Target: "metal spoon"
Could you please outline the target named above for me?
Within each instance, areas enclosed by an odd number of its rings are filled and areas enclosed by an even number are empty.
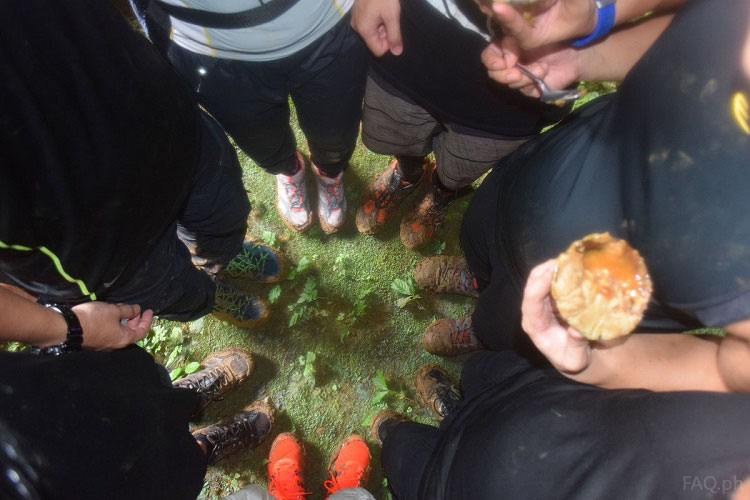
[[[568,101],[575,101],[584,95],[585,91],[574,89],[553,90],[549,88],[543,79],[535,75],[522,65],[517,64],[516,66],[521,72],[534,81],[540,91],[540,101],[547,103],[553,103],[559,105],[561,105]]]

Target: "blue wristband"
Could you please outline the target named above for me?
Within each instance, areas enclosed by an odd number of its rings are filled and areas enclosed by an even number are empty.
[[[607,35],[613,27],[615,19],[615,0],[596,0],[595,4],[597,8],[597,24],[594,31],[587,37],[573,41],[571,46],[578,47],[582,47],[597,39]]]

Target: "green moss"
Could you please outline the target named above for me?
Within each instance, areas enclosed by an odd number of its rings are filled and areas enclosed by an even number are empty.
[[[200,360],[213,350],[237,345],[255,353],[256,371],[246,383],[207,409],[197,427],[226,417],[257,399],[268,397],[279,410],[274,434],[295,430],[305,443],[307,456],[306,486],[314,498],[323,498],[329,456],[340,440],[355,432],[366,438],[373,454],[373,472],[368,487],[377,498],[388,498],[379,464],[379,447],[374,443],[364,423],[380,408],[388,406],[410,414],[418,422],[436,424],[416,401],[412,376],[421,364],[438,362],[457,376],[462,359],[446,360],[429,355],[421,347],[421,334],[434,317],[469,315],[473,305],[470,299],[437,296],[427,293],[401,310],[395,305],[397,297],[390,287],[393,280],[411,273],[423,254],[403,248],[399,236],[399,220],[414,200],[408,200],[381,234],[375,236],[359,235],[354,224],[354,213],[362,194],[373,177],[387,166],[389,158],[371,153],[359,142],[345,179],[350,209],[346,226],[336,235],[325,235],[316,224],[302,235],[289,231],[275,211],[275,181],[238,150],[243,170],[243,179],[254,207],[248,221],[250,238],[260,241],[274,233],[276,246],[294,265],[304,256],[311,260],[311,266],[292,281],[282,281],[280,298],[273,304],[270,322],[255,330],[242,330],[207,316],[199,333],[190,335],[187,360]],[[231,458],[208,470],[203,498],[219,498],[250,482],[267,483],[266,463],[272,437],[258,449]],[[318,298],[309,319],[289,328],[289,304],[296,301],[309,275],[317,281]],[[445,242],[444,255],[459,253],[458,230],[465,199],[453,204],[438,237]],[[364,289],[372,288],[363,317],[358,318],[342,341],[343,322],[337,320],[338,312],[348,313]],[[372,379],[380,368],[395,392],[378,405],[370,402],[377,391]],[[310,351],[315,353],[315,382],[303,376],[299,357]],[[266,298],[273,285],[258,285],[253,292]],[[314,179],[308,171],[307,183],[314,201]],[[302,134],[296,130],[301,151],[307,147]],[[423,253],[430,256],[432,245]]]

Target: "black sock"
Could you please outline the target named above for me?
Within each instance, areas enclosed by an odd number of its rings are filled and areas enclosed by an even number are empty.
[[[408,182],[416,182],[423,176],[423,165],[424,157],[418,156],[407,156],[397,155],[396,158],[398,162],[398,169],[403,179]]]
[[[336,178],[343,169],[343,167],[341,164],[325,165],[316,165],[316,166],[323,176],[334,179]]]

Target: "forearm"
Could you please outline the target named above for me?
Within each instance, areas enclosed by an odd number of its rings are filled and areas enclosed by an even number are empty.
[[[0,341],[16,341],[31,345],[44,346],[58,344],[66,340],[67,325],[63,317],[59,314],[37,303],[31,298],[15,292],[8,285],[0,286]]]
[[[616,0],[615,24],[616,26],[633,20],[650,12],[662,12],[680,7],[688,1],[686,0]]]
[[[585,48],[579,51],[579,72],[581,80],[596,81],[621,81],[630,70],[666,28],[673,18],[673,14],[665,14],[642,21],[614,32],[600,42]]]
[[[639,388],[661,391],[695,390],[724,391],[729,390],[720,372],[718,360],[720,342],[714,339],[682,334],[633,334],[618,342],[597,343],[592,346],[591,362],[586,369],[578,373],[565,375],[574,380],[608,389]]]

